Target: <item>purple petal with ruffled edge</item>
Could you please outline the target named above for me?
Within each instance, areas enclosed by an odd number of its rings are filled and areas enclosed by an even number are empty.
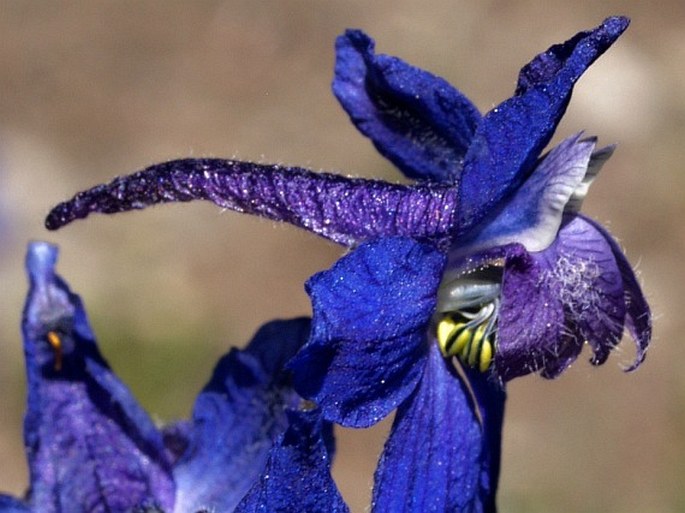
[[[387,238],[365,244],[341,259],[329,270],[316,275],[306,284],[313,304],[312,334],[310,340],[288,366],[294,371],[295,388],[303,396],[313,400],[320,405],[326,419],[349,427],[366,427],[379,421],[395,408],[411,393],[423,372],[427,350],[426,331],[436,304],[436,294],[445,259],[442,253],[431,246],[402,238]]]
[[[289,411],[288,416],[289,428],[272,449],[265,469],[261,477],[234,511],[234,513],[347,513],[350,511],[343,501],[330,474],[330,460],[323,433],[323,424],[318,411],[303,412],[299,411]]]
[[[443,182],[456,182],[462,161],[481,117],[474,105],[461,93],[444,80],[394,57],[374,54],[374,41],[360,30],[349,30],[336,40],[336,61],[333,91],[357,128],[372,140],[378,151],[390,160],[408,177]]]
[[[591,219],[581,216],[582,220],[589,224],[603,236],[610,247],[623,281],[625,305],[626,309],[625,324],[636,344],[637,351],[634,363],[625,369],[629,371],[635,370],[643,361],[652,336],[652,319],[650,309],[632,268],[621,249],[611,235],[600,225]]]
[[[559,297],[558,283],[545,279],[544,269],[553,267],[553,262],[541,267],[540,262],[519,245],[512,245],[492,251],[494,259],[502,257],[501,252],[505,252],[505,265],[501,292],[502,300],[498,321],[498,329],[495,356],[495,371],[502,379],[507,380],[543,369],[556,369],[561,361],[565,366],[576,358],[582,346],[577,346],[574,339],[566,332],[564,306]]]
[[[245,350],[233,349],[219,361],[210,380],[196,400],[187,447],[184,454],[173,469],[177,488],[175,511],[232,511],[261,474],[274,441],[287,429],[286,407],[296,407],[301,399],[289,387],[282,371],[285,364],[299,349],[309,335],[309,319],[302,318],[288,321],[274,321],[263,326]]]
[[[497,350],[495,356],[496,371],[505,380],[540,370],[543,377],[554,378],[566,369],[578,356],[585,341],[593,348],[592,364],[599,365],[606,361],[611,351],[620,341],[626,324],[635,339],[638,349],[633,369],[642,361],[651,335],[651,321],[649,310],[631,269],[617,245],[604,230],[591,220],[577,215],[565,219],[554,243],[543,252],[527,253],[522,247],[510,246],[506,251],[502,290],[502,303],[498,324]],[[636,331],[634,317],[642,322]]]
[[[628,26],[629,20],[621,16],[606,19],[598,28],[585,32],[581,32],[565,43],[553,47],[539,55],[523,68],[515,96],[505,101],[488,113],[478,127],[465,158],[460,184],[460,204],[457,237],[481,220],[497,204],[519,186],[528,175],[540,153],[550,140],[569,102],[574,84],[586,69],[609,48]]]
[[[28,501],[32,510],[42,513],[61,512],[126,511],[141,505],[154,505],[171,512],[174,501],[174,488],[160,433],[126,388],[108,367],[98,350],[81,301],[54,272],[58,249],[46,243],[33,243],[28,247],[27,268],[30,279],[30,289],[24,311],[22,327],[28,378],[28,407],[24,428],[29,463],[31,487]]]
[[[553,242],[560,228],[564,211],[575,190],[580,186],[586,174],[595,143],[595,139],[579,140],[579,134],[567,139],[551,150],[541,161],[531,175],[500,208],[494,210],[474,230],[467,238],[458,241],[450,256],[455,257],[487,248],[517,243],[522,245],[532,252],[543,250]]]
[[[76,195],[71,200],[55,206],[46,218],[46,227],[52,230],[96,212],[109,214],[144,208],[161,203],[208,200],[223,208],[289,223],[341,244],[349,246],[380,236],[409,236],[421,239],[443,240],[450,237],[457,192],[451,187],[427,184],[412,187],[371,180],[357,179],[294,168],[216,159],[185,159],[156,165],[134,174],[118,178],[105,185],[100,185]]]
[[[408,401],[400,406],[376,472],[372,513],[477,512],[494,512],[499,466],[502,421],[505,395],[500,385],[488,381],[487,375],[473,373],[469,378],[469,385],[458,375],[451,362],[443,358],[436,345],[432,344],[426,369],[419,385]]]
[[[605,236],[582,218],[575,216],[564,223],[556,241],[548,250],[554,255],[554,267],[548,271],[549,280],[557,280],[561,300],[566,310],[569,326],[579,345],[587,341],[595,351],[592,362],[597,365],[604,363],[612,350],[621,339],[626,311],[625,305],[623,280],[610,246]],[[548,261],[553,259],[547,255]]]

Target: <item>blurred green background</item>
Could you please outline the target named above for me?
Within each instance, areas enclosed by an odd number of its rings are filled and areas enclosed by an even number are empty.
[[[80,189],[159,161],[188,156],[220,156],[287,164],[394,180],[398,175],[353,128],[329,91],[335,36],[348,27],[360,27],[376,38],[379,51],[399,56],[450,80],[485,111],[512,93],[519,68],[538,52],[600,22],[608,14],[628,14],[634,21],[628,32],[581,80],[556,140],[582,129],[600,136],[600,143],[619,142],[618,151],[592,189],[584,210],[609,226],[639,270],[656,316],[655,342],[642,369],[626,376],[619,367],[632,361],[633,349],[627,340],[603,368],[595,369],[582,360],[553,383],[534,376],[510,383],[499,509],[508,512],[672,512],[685,510],[685,387],[682,303],[685,206],[682,167],[685,156],[685,3],[679,0],[657,2],[479,1],[195,1],[109,1],[0,1],[0,385],[0,488],[18,495],[27,485],[21,436],[24,384],[19,325],[24,292],[23,255],[27,239],[45,239],[61,245],[60,271],[85,299],[104,354],[160,422],[185,416],[216,359],[232,345],[243,345],[263,321],[310,313],[302,282],[340,257],[340,249],[296,230],[222,211],[208,204],[177,205],[109,218],[99,216],[50,234],[41,225],[49,207]],[[354,512],[366,511],[376,459],[389,424],[371,430],[342,432],[335,475]]]

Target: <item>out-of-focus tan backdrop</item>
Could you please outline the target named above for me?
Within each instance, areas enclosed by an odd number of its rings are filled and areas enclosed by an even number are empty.
[[[347,27],[362,27],[377,40],[379,52],[394,54],[444,77],[461,89],[484,111],[511,95],[519,68],[536,53],[613,14],[629,14],[634,21],[628,32],[581,80],[556,140],[583,129],[606,143],[619,142],[618,151],[592,189],[585,211],[609,226],[639,270],[656,315],[655,340],[643,368],[629,376],[620,371],[634,355],[630,342],[624,344],[603,368],[593,368],[583,359],[556,382],[530,377],[510,383],[499,505],[506,512],[672,512],[685,510],[685,358],[683,301],[685,239],[683,185],[685,125],[685,2],[624,2],[401,0],[319,2],[302,0],[165,2],[159,1],[0,2],[0,459],[0,488],[19,495],[27,484],[21,438],[24,384],[19,325],[24,292],[23,253],[28,239],[45,239],[61,245],[60,271],[85,299],[104,354],[160,422],[185,416],[216,359],[231,345],[242,345],[264,321],[310,313],[302,282],[340,257],[340,248],[290,228],[222,211],[209,204],[177,205],[109,218],[100,215],[52,234],[41,228],[47,208],[78,190],[160,161],[189,156],[222,156],[394,179],[398,174],[353,127],[330,93],[334,38]],[[369,431],[342,431],[335,476],[354,512],[366,511],[376,459],[388,424]]]

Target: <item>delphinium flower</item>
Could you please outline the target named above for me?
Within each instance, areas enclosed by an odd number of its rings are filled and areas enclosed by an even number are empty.
[[[299,425],[301,398],[293,391],[283,370],[284,363],[300,348],[309,331],[309,320],[274,321],[262,327],[244,350],[233,349],[218,362],[211,378],[196,400],[192,419],[159,430],[103,359],[96,344],[81,301],[54,271],[58,249],[46,243],[31,243],[27,258],[30,288],[24,311],[22,328],[28,380],[28,407],[25,419],[24,432],[31,485],[24,500],[0,495],[0,512],[141,513],[213,511],[231,513],[262,472],[274,442],[284,435],[292,419],[295,426]],[[323,462],[332,449],[329,425],[319,422],[316,433],[327,445]]]
[[[405,185],[312,172],[302,168],[215,159],[183,159],[160,164],[85,191],[52,210],[45,223],[52,230],[94,212],[115,213],[167,202],[208,200],[226,208],[293,224],[352,249],[329,270],[315,275],[306,285],[314,306],[310,339],[289,364],[294,373],[296,390],[319,406],[324,418],[346,426],[367,427],[399,408],[376,474],[373,511],[457,511],[494,509],[505,381],[538,371],[543,377],[555,378],[577,358],[586,343],[593,350],[592,364],[603,364],[627,328],[637,345],[633,370],[643,361],[651,335],[651,315],[632,269],[617,243],[601,226],[578,212],[590,184],[614,148],[596,148],[596,139],[573,135],[543,155],[569,102],[574,85],[581,75],[627,29],[627,18],[614,17],[538,55],[521,69],[514,95],[483,116],[465,96],[442,79],[393,57],[375,54],[373,41],[359,30],[348,31],[337,40],[334,92],[354,123],[403,174],[417,182]],[[475,419],[481,435],[462,445]],[[469,416],[453,405],[470,397]]]

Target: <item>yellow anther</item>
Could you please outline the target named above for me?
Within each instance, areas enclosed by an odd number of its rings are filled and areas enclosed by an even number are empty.
[[[437,335],[439,346],[444,357],[456,356],[464,349],[471,338],[473,330],[466,328],[466,323],[459,322],[455,322],[453,318],[449,317],[445,317],[438,325],[437,330]]]
[[[448,346],[450,338],[452,334],[456,329],[456,324],[451,317],[444,317],[438,324],[436,332],[439,347],[444,357],[450,356],[448,350]]]
[[[452,341],[452,346],[450,349],[450,356],[455,356],[464,350],[467,345],[472,338],[473,330],[465,327],[467,326],[460,322],[459,327],[460,331]]]
[[[62,343],[61,339],[57,333],[53,331],[47,332],[47,340],[49,344],[52,348],[55,355],[54,369],[57,371],[60,371],[62,367]]]
[[[479,367],[480,372],[484,372],[488,370],[492,361],[493,351],[493,346],[488,337],[484,339],[481,347]]]
[[[479,355],[485,332],[485,325],[480,325],[475,331],[468,349],[468,366],[474,367],[479,359]]]
[[[439,347],[443,356],[447,358],[456,356],[463,364],[484,372],[488,370],[492,363],[494,351],[493,333],[485,334],[488,327],[487,323],[482,323],[476,326],[469,326],[467,322],[459,322],[451,315],[447,315],[437,324],[436,334]]]

